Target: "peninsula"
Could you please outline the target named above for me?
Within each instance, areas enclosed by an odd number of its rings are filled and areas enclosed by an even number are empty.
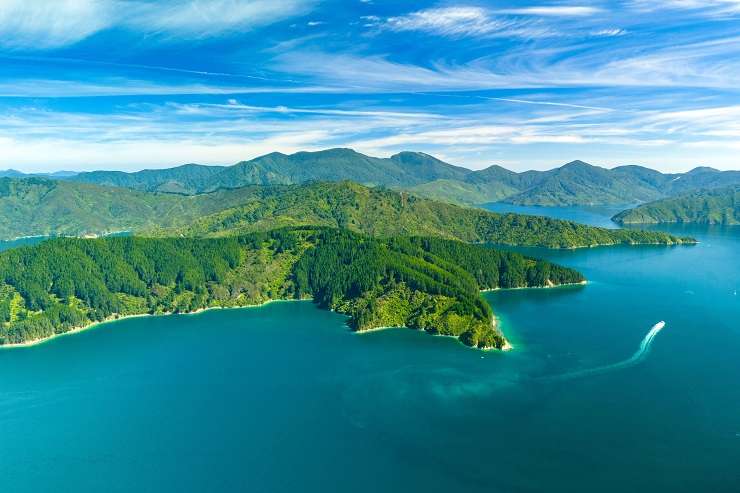
[[[445,239],[418,237],[374,238],[344,230],[312,226],[280,229],[225,238],[165,238],[113,237],[93,239],[60,238],[0,253],[0,344],[17,344],[44,339],[116,317],[146,314],[189,313],[212,307],[235,307],[257,305],[273,299],[311,299],[321,307],[349,315],[348,326],[357,331],[390,326],[404,326],[457,337],[466,345],[481,348],[503,348],[507,341],[494,325],[492,310],[479,294],[481,289],[551,286],[584,282],[583,276],[575,270],[517,254]]]

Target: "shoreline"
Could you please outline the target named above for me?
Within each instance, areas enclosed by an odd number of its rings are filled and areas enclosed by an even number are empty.
[[[101,321],[96,321],[83,326],[73,328],[68,331],[33,340],[16,343],[4,344],[0,345],[0,351],[28,347],[33,347],[58,338],[63,336],[77,334],[94,328],[101,325],[124,320],[136,318],[181,315],[187,316],[200,314],[208,311],[222,309],[245,309],[262,307],[271,303],[282,302],[311,301],[309,299],[273,299],[258,304],[241,306],[217,306],[201,308],[193,311],[177,313],[173,312],[132,314],[123,316],[114,314]]]
[[[553,289],[565,287],[586,286],[590,281],[585,280],[580,282],[574,283],[567,283],[554,285],[536,286],[531,286],[508,288],[503,288],[499,287],[495,288],[488,288],[480,290],[481,293],[485,292],[504,291],[522,290],[541,289]]]
[[[101,321],[96,321],[80,327],[75,327],[68,331],[33,340],[17,343],[1,344],[0,350],[7,350],[19,348],[33,347],[63,336],[71,335],[92,329],[98,326],[113,322],[136,318],[178,315],[197,315],[207,311],[215,310],[256,308],[265,306],[271,303],[282,302],[309,301],[311,299],[271,299],[258,304],[239,306],[214,306],[202,308],[193,311],[177,313],[173,312],[132,314],[123,316],[114,314]],[[509,290],[536,289],[549,289],[572,286],[580,286],[585,285],[589,282],[585,280],[578,283],[569,283],[556,285],[509,288],[489,288],[480,290],[481,293],[486,292]],[[485,351],[499,350],[503,352],[512,351],[514,347],[499,328],[499,320],[493,313],[491,325],[493,329],[499,332],[505,340],[501,348],[493,347],[480,348],[476,347],[470,348]],[[404,326],[382,326],[361,330],[353,330],[354,333],[359,334],[375,332],[391,329],[411,329]],[[436,334],[427,334],[429,335],[456,338],[459,342],[459,336]],[[423,329],[412,329],[422,331],[427,332]]]

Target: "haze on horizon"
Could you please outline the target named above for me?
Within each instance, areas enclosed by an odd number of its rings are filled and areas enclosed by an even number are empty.
[[[516,171],[551,168],[576,159],[607,167],[636,163],[666,172],[681,172],[700,166],[736,170],[740,138],[740,1],[736,0],[602,0],[574,2],[529,1],[233,0],[3,0],[0,9],[0,167],[30,172],[103,169],[133,170],[174,166],[183,163],[230,164],[268,153],[347,147],[382,158],[404,150],[423,151],[450,163],[479,169],[495,163]]]

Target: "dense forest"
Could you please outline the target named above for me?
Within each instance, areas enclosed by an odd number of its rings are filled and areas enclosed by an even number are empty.
[[[455,239],[466,242],[561,248],[573,248],[603,245],[626,244],[675,244],[695,241],[688,238],[680,238],[664,233],[600,228],[545,217],[514,214],[499,214],[476,208],[468,208],[422,198],[406,193],[380,188],[370,188],[351,182],[325,182],[302,185],[270,187],[252,187],[241,205],[199,218],[184,227],[147,231],[148,234],[165,236],[180,235],[197,237],[233,235],[268,229],[278,226],[317,225],[348,229],[373,236],[421,235]]]
[[[320,306],[350,315],[349,324],[356,331],[385,326],[405,326],[458,337],[467,345],[479,347],[501,347],[506,340],[493,326],[491,309],[479,294],[479,289],[554,285],[582,282],[584,278],[574,270],[519,255],[450,240],[415,237],[372,238],[345,230],[316,227],[297,227],[214,239],[118,237],[99,239],[60,238],[0,253],[0,345],[41,339],[95,322],[128,315],[190,312],[209,307],[231,307],[253,305],[273,299],[312,299]]]
[[[662,233],[603,229],[548,218],[510,214],[501,215],[479,209],[467,208],[416,197],[408,193],[379,188],[370,188],[351,182],[323,183],[283,186],[252,186],[191,196],[162,193],[150,193],[118,188],[37,178],[18,179],[0,178],[0,238],[6,239],[30,235],[78,235],[116,231],[130,231],[147,235],[221,236],[268,230],[280,226],[311,225],[344,228],[373,236],[419,235],[436,236],[470,242],[569,248],[599,245],[651,243],[674,244],[685,240]]]
[[[622,212],[614,216],[613,220],[621,224],[672,223],[690,223],[736,225],[740,224],[740,184],[727,187],[697,191],[692,193],[649,203]]]

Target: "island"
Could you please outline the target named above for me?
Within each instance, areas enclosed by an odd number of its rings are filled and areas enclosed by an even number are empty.
[[[495,325],[492,309],[479,293],[485,289],[556,286],[586,282],[578,271],[514,253],[452,240],[426,237],[372,237],[346,230],[326,227],[302,226],[220,238],[179,238],[109,237],[93,239],[58,238],[0,253],[0,345],[26,344],[116,318],[147,314],[190,313],[214,307],[244,307],[281,299],[311,299],[321,307],[346,314],[352,330],[363,331],[381,327],[407,327],[455,337],[468,346],[484,349],[505,347],[506,339]]]

